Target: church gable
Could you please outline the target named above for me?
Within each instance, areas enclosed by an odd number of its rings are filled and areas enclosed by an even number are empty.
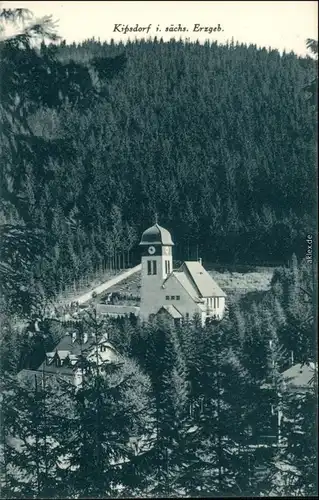
[[[196,290],[185,274],[186,273],[174,271],[166,280],[163,285],[163,288],[168,292],[173,291],[174,293],[178,292],[187,299],[188,298],[194,302],[198,302],[199,300],[198,294]]]

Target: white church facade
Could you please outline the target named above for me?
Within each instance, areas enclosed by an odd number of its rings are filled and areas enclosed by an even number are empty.
[[[203,326],[208,319],[221,320],[224,315],[226,294],[203,267],[201,261],[185,261],[178,270],[173,270],[173,243],[170,232],[156,223],[142,234],[140,245],[142,249],[141,264],[141,298],[139,315],[142,322],[146,322],[152,319],[155,315],[162,314],[172,319],[175,323],[192,318],[196,313],[200,316]]]

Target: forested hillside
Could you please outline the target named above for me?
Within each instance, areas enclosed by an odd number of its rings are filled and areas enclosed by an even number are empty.
[[[172,231],[176,245],[176,258],[195,258],[197,254],[209,262],[284,263],[294,253],[304,256],[306,235],[314,230],[315,190],[315,112],[306,97],[305,87],[315,75],[314,59],[259,49],[255,46],[184,43],[180,42],[140,41],[124,45],[104,44],[91,40],[79,45],[60,44],[56,58],[64,63],[92,65],[98,57],[117,57],[122,69],[114,78],[109,78],[111,65],[102,65],[94,83],[103,89],[98,100],[88,105],[85,101],[89,93],[83,88],[81,98],[68,97],[58,109],[44,106],[28,117],[32,131],[41,138],[62,140],[72,151],[59,158],[55,153],[37,169],[29,168],[21,189],[29,219],[50,233],[49,249],[51,257],[40,269],[45,282],[58,289],[105,265],[119,266],[140,257],[135,247],[141,232],[154,221],[155,211],[163,225]]]

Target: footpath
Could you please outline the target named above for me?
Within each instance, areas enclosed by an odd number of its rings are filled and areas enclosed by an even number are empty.
[[[98,286],[83,294],[82,295],[73,297],[72,300],[68,300],[69,304],[74,301],[79,304],[83,304],[93,298],[91,294],[98,295],[115,285],[129,277],[133,274],[139,272],[141,269],[141,264],[140,264],[114,277]]]

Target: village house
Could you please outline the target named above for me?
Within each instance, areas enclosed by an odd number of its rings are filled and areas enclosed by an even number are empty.
[[[81,386],[83,375],[86,373],[87,361],[91,361],[98,366],[120,362],[120,356],[116,349],[112,346],[108,340],[108,335],[104,334],[96,340],[95,335],[84,333],[81,337],[77,331],[69,331],[60,341],[53,351],[46,352],[44,361],[40,365],[37,370],[22,370],[18,373],[19,378],[28,379],[33,383],[36,377],[38,381],[42,383],[44,377],[48,380],[51,376],[62,377],[77,386]]]

